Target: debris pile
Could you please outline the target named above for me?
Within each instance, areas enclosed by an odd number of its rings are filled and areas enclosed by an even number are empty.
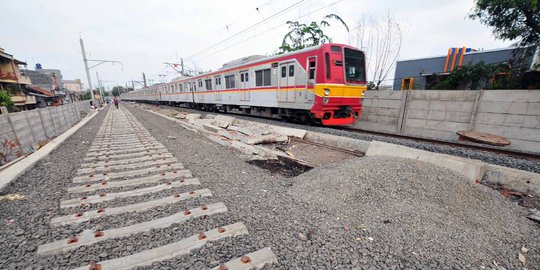
[[[344,228],[348,228],[352,238],[358,238],[363,241],[362,231],[355,228],[365,225],[373,242],[401,248],[400,256],[417,256],[418,260],[437,260],[443,257],[468,261],[471,265],[494,266],[494,262],[507,269],[523,269],[522,258],[518,259],[518,254],[523,246],[529,249],[526,255],[526,267],[540,266],[540,228],[533,221],[528,219],[528,210],[506,199],[495,191],[482,185],[470,183],[454,172],[431,164],[414,160],[379,156],[371,156],[362,158],[352,159],[313,169],[293,179],[294,184],[288,192],[291,196],[311,205],[335,214],[338,221]],[[525,256],[525,252],[521,252],[521,256]]]

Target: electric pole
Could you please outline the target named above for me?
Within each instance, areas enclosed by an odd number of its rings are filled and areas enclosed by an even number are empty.
[[[142,76],[143,76],[144,88],[148,87],[147,86],[146,77],[144,72],[143,71]]]
[[[89,71],[93,68],[98,66],[104,63],[112,63],[114,66],[114,63],[119,63],[122,67],[122,71],[123,69],[123,64],[119,61],[109,60],[105,60],[87,59],[82,38],[80,38],[80,43],[83,56],[83,59],[88,82],[90,88],[91,94],[92,102],[95,106],[94,102],[95,102],[92,86],[91,79]],[[98,62],[98,63],[92,66],[88,67],[88,62]]]
[[[92,86],[90,74],[85,51],[83,41],[81,37],[80,39],[80,43],[83,56],[84,66],[85,64],[85,69],[87,77],[89,87],[91,95],[91,101],[94,106],[95,104],[94,95]]]
[[[96,75],[98,83],[99,91],[100,95],[100,99],[103,101],[104,96],[103,93],[103,88],[102,83],[100,79],[97,71],[96,70]]]

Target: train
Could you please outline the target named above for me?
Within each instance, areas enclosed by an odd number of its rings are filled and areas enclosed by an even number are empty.
[[[363,51],[345,44],[328,43],[296,51],[268,57],[255,55],[239,59],[226,63],[219,70],[202,73],[189,77],[180,77],[169,82],[150,86],[121,94],[120,98],[124,101],[145,102],[187,107],[209,111],[216,111],[277,118],[298,122],[313,122],[328,126],[343,126],[352,125],[360,115],[362,107],[362,99],[367,88],[366,83],[365,58]]]

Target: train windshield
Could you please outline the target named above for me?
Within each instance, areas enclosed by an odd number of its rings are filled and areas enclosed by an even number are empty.
[[[366,80],[365,75],[365,58],[363,52],[361,51],[348,48],[344,48],[345,73],[345,76],[347,83],[365,83]]]

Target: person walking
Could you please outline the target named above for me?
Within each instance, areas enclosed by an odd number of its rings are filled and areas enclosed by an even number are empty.
[[[118,108],[119,101],[117,97],[114,97],[113,102],[116,108],[117,110]]]

